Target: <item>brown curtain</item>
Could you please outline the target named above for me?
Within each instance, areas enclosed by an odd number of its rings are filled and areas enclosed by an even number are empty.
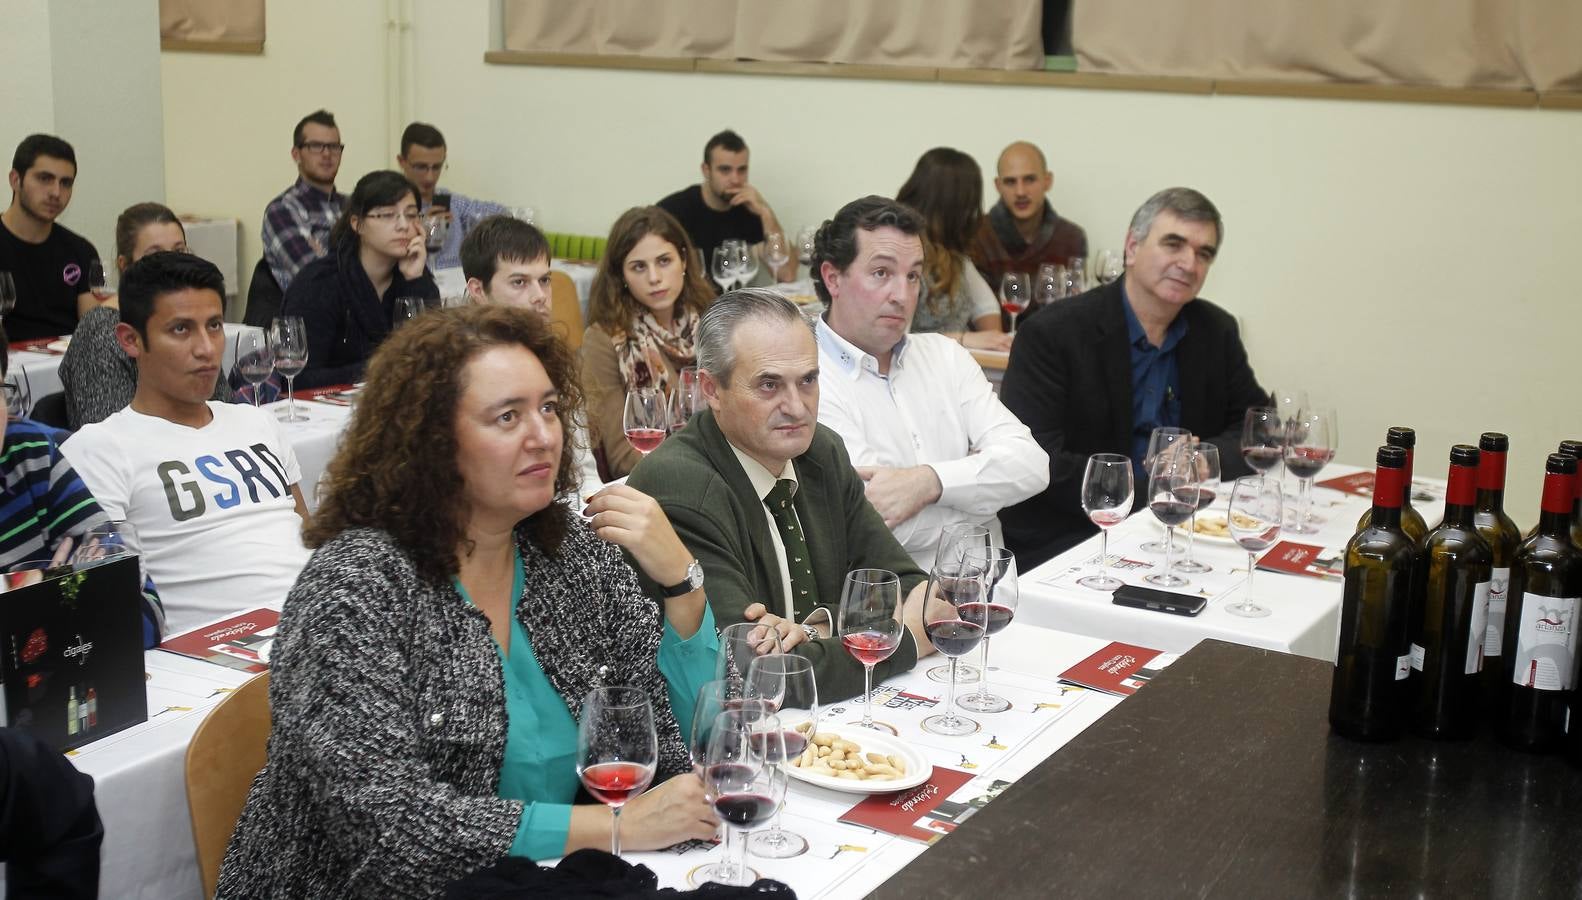
[[[991,4],[966,0],[801,0],[785,4],[748,0],[593,0],[572,4],[550,0],[503,0],[505,49],[553,53],[874,64],[878,65],[1016,69],[1042,68],[1041,0],[997,0]]]
[[[159,0],[161,38],[167,40],[246,44],[262,44],[265,38],[265,0]]]
[[[1199,0],[1189,3],[1159,3],[1154,0],[1073,0],[1072,39],[1080,71],[1137,75],[1506,89],[1549,90],[1582,85],[1582,5],[1544,0],[1330,0],[1316,3],[1287,0]]]

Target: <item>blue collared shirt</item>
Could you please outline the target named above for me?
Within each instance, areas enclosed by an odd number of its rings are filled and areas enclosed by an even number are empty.
[[[1123,284],[1122,295],[1128,333],[1132,392],[1132,439],[1131,454],[1139,496],[1145,493],[1148,475],[1142,464],[1153,428],[1164,426],[1178,426],[1180,422],[1180,381],[1175,350],[1187,331],[1187,323],[1180,315],[1167,327],[1162,344],[1157,347],[1150,342],[1142,325],[1132,309]]]

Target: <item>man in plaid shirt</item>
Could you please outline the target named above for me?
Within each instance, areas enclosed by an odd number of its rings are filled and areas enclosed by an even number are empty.
[[[506,208],[497,204],[464,196],[458,193],[436,191],[439,179],[446,166],[447,150],[444,137],[438,129],[428,123],[412,122],[403,132],[397,162],[401,170],[420,190],[419,204],[426,220],[435,217],[446,218],[449,224],[441,243],[429,242],[429,268],[434,271],[461,266],[460,246],[467,232],[488,216],[508,213]],[[436,195],[441,199],[436,207]]]
[[[321,109],[303,118],[294,129],[291,157],[298,167],[299,177],[295,184],[275,198],[266,208],[262,229],[263,256],[283,293],[301,267],[329,252],[328,235],[344,208],[345,197],[334,190],[344,148],[333,115]]]

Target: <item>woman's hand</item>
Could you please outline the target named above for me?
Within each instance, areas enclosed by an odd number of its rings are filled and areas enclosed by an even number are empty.
[[[590,525],[597,536],[628,551],[644,573],[657,584],[664,586],[679,584],[687,578],[687,569],[694,558],[679,538],[658,503],[651,497],[624,484],[607,485],[592,496],[583,514],[590,517]]]
[[[706,797],[702,782],[696,774],[688,772],[673,777],[656,787],[639,795],[625,806],[619,818],[622,847],[634,850],[651,850],[665,848],[686,840],[710,840],[716,835],[718,822]]]
[[[423,275],[426,264],[426,236],[422,227],[418,227],[408,245],[406,253],[397,265],[404,279],[409,281],[417,279]]]

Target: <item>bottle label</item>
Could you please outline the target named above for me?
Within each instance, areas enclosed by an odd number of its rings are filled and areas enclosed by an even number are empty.
[[[1409,676],[1412,665],[1414,654],[1398,656],[1395,677],[1396,681],[1405,681]]]
[[[1475,674],[1481,671],[1484,659],[1483,649],[1485,644],[1490,610],[1490,597],[1491,582],[1482,582],[1475,586],[1472,601],[1471,620],[1466,651],[1465,674]]]
[[[1500,656],[1503,642],[1503,629],[1510,575],[1510,567],[1497,567],[1492,569],[1492,577],[1488,587],[1488,605],[1483,654],[1486,659]]]
[[[1571,687],[1576,639],[1575,621],[1582,598],[1555,598],[1528,592],[1522,599],[1522,614],[1519,622],[1513,682],[1519,686],[1552,691],[1566,690]]]
[[[1423,646],[1413,643],[1410,648],[1410,667],[1419,672],[1423,670],[1425,661],[1426,651]]]

